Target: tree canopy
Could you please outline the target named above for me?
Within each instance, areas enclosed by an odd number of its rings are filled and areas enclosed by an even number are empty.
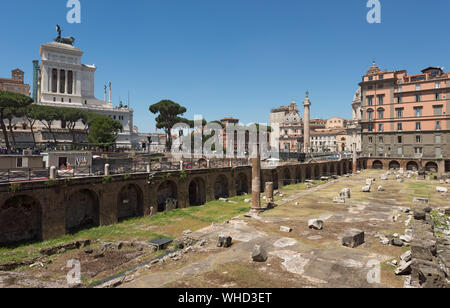
[[[33,98],[20,94],[6,91],[0,91],[0,124],[3,134],[6,146],[9,152],[11,148],[9,141],[7,130],[4,122],[5,118],[10,117],[14,114],[14,110],[18,110],[27,106],[33,103]]]
[[[175,124],[180,123],[187,123],[188,125],[192,125],[191,121],[187,120],[187,119],[180,116],[187,112],[186,108],[170,100],[162,100],[160,102],[150,106],[149,109],[153,114],[158,114],[158,117],[156,119],[156,124],[157,128],[164,130],[167,136],[167,142],[166,147],[169,152],[172,145],[172,139],[171,130]]]

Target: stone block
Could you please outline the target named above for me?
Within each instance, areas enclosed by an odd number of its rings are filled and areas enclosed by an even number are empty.
[[[347,247],[354,248],[355,248],[365,243],[365,233],[362,231],[354,229],[351,230],[348,230],[342,240],[342,245]]]
[[[311,229],[318,230],[322,230],[324,225],[324,223],[322,220],[314,219],[313,219],[308,221],[308,227]]]
[[[218,242],[217,247],[223,248],[227,248],[231,247],[232,243],[232,237],[228,236],[220,236]]]
[[[256,245],[253,249],[252,254],[252,258],[254,262],[266,262],[268,258],[266,250],[259,245]]]

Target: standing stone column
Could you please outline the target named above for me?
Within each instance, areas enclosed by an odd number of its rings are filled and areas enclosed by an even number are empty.
[[[256,156],[256,158],[252,158],[252,210],[256,211],[260,211],[261,209],[260,199],[261,181],[261,165],[259,153]]]
[[[311,149],[310,140],[310,109],[311,103],[309,99],[309,92],[306,92],[306,96],[304,102],[304,118],[305,116],[304,123],[304,152],[306,153],[310,153]]]
[[[104,172],[105,176],[109,176],[110,174],[110,166],[109,164],[105,164],[104,168]]]

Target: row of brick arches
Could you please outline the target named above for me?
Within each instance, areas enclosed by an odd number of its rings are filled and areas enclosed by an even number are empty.
[[[434,162],[429,162],[425,164],[425,170],[428,172],[438,172],[439,170],[438,164]],[[417,171],[419,168],[419,164],[414,161],[410,161],[406,163],[406,170],[411,171]],[[394,170],[398,170],[402,167],[399,161],[394,160],[389,162],[388,168]],[[372,164],[372,169],[380,169],[378,170],[384,169],[384,165],[382,161],[380,160],[375,160]]]
[[[24,242],[37,241],[42,239],[42,228],[41,224],[42,216],[42,208],[40,202],[32,197],[27,195],[18,195],[7,200],[0,208],[0,245],[7,245]],[[65,221],[66,234],[72,234],[85,229],[99,226],[100,222],[100,204],[99,197],[94,191],[87,189],[83,189],[73,193],[64,201]],[[143,195],[141,189],[136,185],[128,184],[119,192],[117,202],[117,217],[119,221],[135,217],[143,216]]]
[[[174,199],[175,207],[200,206],[211,200],[247,194],[251,191],[251,170],[243,168],[239,169],[223,169],[213,172],[191,172],[182,180],[178,175],[170,174],[170,176],[161,173],[153,184],[145,177],[123,180],[119,179],[110,184],[93,183],[88,179],[79,180],[78,186],[62,189],[57,186],[51,190],[47,187],[24,190],[13,195],[5,193],[0,204],[0,246],[11,245],[23,242],[32,242],[74,233],[97,226],[110,224],[128,219],[166,210],[169,199]],[[275,190],[282,186],[298,183],[310,179],[317,179],[325,175],[341,175],[350,171],[351,167],[349,161],[341,163],[302,164],[285,166],[269,170],[264,168],[261,172],[261,192],[266,182],[273,182]],[[47,198],[47,194],[52,197]]]

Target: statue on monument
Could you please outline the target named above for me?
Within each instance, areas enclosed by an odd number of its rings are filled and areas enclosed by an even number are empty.
[[[53,40],[56,42],[71,45],[75,42],[75,38],[73,37],[63,37],[61,36],[62,32],[61,28],[58,24],[56,27],[56,32],[57,30],[58,36]]]

